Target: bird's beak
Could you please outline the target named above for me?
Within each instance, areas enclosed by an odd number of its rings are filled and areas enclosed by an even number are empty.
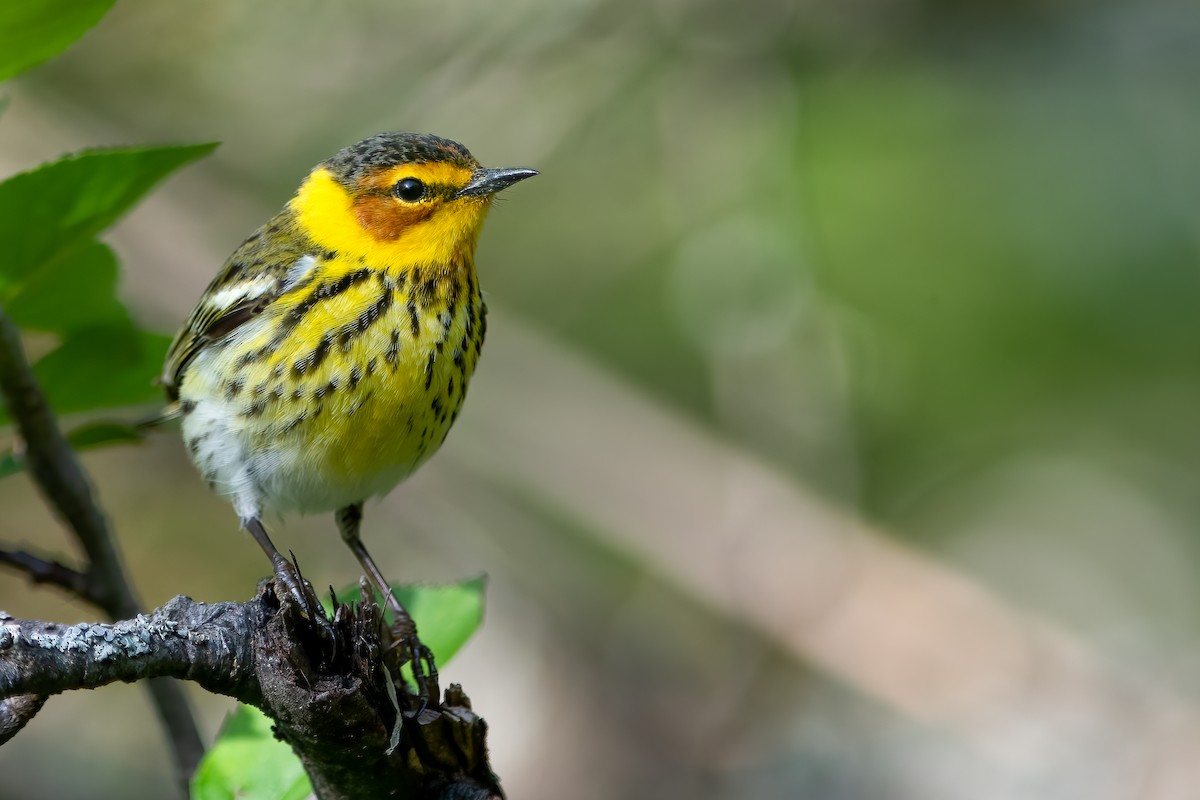
[[[491,195],[520,181],[538,174],[536,170],[525,168],[509,168],[487,169],[481,168],[474,171],[469,182],[455,194],[456,198]]]

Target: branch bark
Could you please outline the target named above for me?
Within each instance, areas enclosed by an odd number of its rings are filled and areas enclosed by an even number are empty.
[[[484,800],[504,797],[486,757],[486,723],[472,711],[463,689],[452,685],[442,698],[423,698],[411,693],[400,675],[394,652],[381,644],[389,640],[381,611],[373,600],[352,606],[337,604],[331,627],[319,628],[289,601],[281,605],[269,580],[249,602],[205,604],[180,596],[151,613],[111,624],[64,625],[30,620],[0,619],[0,698],[44,696],[116,682],[168,677],[194,681],[206,689],[257,706],[275,720],[277,734],[294,748],[321,800],[357,800],[361,798]]]
[[[40,710],[47,698],[42,695],[16,695],[0,701],[0,745],[4,744],[19,732]]]
[[[73,451],[63,435],[25,356],[18,330],[0,307],[0,392],[25,444],[28,469],[48,503],[69,527],[87,555],[89,565],[86,571],[78,573],[84,590],[76,593],[94,604],[112,619],[130,618],[140,613],[140,605],[127,578],[107,521],[93,497],[87,477]],[[205,751],[193,714],[181,688],[168,681],[152,681],[148,686],[157,711],[167,733],[178,771],[185,785]],[[23,706],[25,722],[41,707]]]

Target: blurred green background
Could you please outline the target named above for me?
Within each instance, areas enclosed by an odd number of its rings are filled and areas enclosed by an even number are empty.
[[[174,177],[108,238],[124,261],[123,294],[143,324],[172,332],[230,251],[288,198],[309,167],[342,146],[381,130],[427,130],[462,141],[488,166],[533,165],[544,174],[507,194],[491,214],[478,256],[492,315],[488,346],[460,424],[428,468],[368,512],[364,537],[390,576],[431,581],[490,574],[485,629],[447,669],[491,724],[494,764],[511,798],[823,798],[830,800],[1191,797],[1165,766],[1200,754],[1198,574],[1200,341],[1200,6],[1169,1],[805,0],[510,0],[503,2],[124,0],[68,53],[5,87],[12,101],[0,122],[0,166],[6,174],[88,145],[222,140],[216,155]],[[147,604],[181,593],[209,601],[247,598],[268,567],[221,498],[209,495],[172,432],[149,443],[86,456]],[[892,644],[919,636],[940,657],[988,653],[966,602],[952,630],[904,605],[868,608],[880,629],[847,628],[835,607],[811,602],[812,585],[877,586],[872,558],[839,560],[835,576],[818,547],[830,518],[846,526],[850,552],[898,551],[1012,614],[1005,635],[1069,642],[1071,677],[1022,661],[983,713],[931,713],[941,682],[911,675]],[[0,798],[169,797],[169,761],[147,701],[135,686],[59,697],[0,754]],[[328,518],[287,519],[277,535],[317,586],[349,584],[357,575]],[[0,542],[62,553],[70,548],[24,476],[0,481]],[[76,621],[93,613],[0,573],[0,607],[15,615]],[[760,582],[753,570],[722,588],[741,550],[781,554]],[[934,582],[908,581],[897,595],[958,614]],[[210,737],[230,704],[194,693]],[[805,630],[790,639],[760,609]]]

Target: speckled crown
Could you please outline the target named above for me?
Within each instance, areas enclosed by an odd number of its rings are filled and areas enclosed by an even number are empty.
[[[422,134],[406,132],[389,132],[375,135],[342,149],[324,163],[344,185],[353,185],[368,172],[383,167],[390,167],[405,163],[418,163],[434,161],[454,163],[471,169],[479,168],[479,163],[464,146],[457,142],[429,134]]]

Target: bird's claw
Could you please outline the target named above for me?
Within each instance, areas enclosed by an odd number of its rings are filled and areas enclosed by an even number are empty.
[[[331,621],[326,617],[324,609],[311,587],[302,576],[293,556],[292,561],[281,557],[274,559],[276,594],[281,603],[290,600],[294,603],[301,616],[312,624],[317,629],[319,637],[328,642],[334,642],[334,633]]]

